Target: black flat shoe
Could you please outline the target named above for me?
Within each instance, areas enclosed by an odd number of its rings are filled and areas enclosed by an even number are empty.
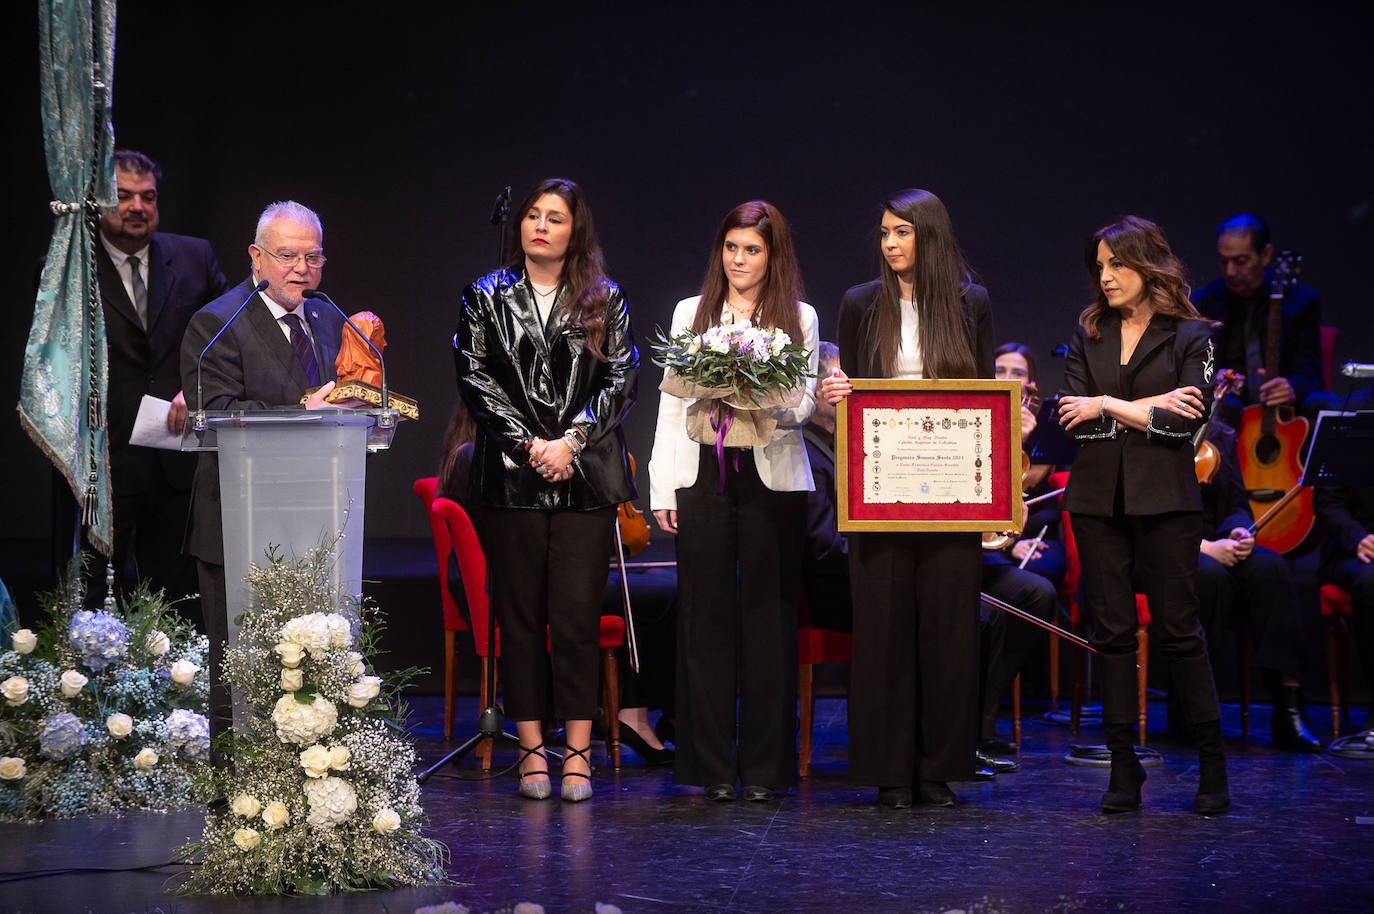
[[[705,787],[705,797],[709,800],[716,802],[726,802],[735,800],[736,796],[733,784],[716,784]]]
[[[1001,758],[996,758],[982,750],[975,750],[975,764],[979,766],[992,769],[996,773],[1005,773],[1017,771],[1020,765],[1015,759]]]
[[[674,761],[675,755],[673,749],[650,747],[641,735],[632,727],[622,722],[620,740],[623,745],[627,745],[644,761],[647,766],[657,766],[670,764]]]
[[[908,787],[881,787],[878,792],[878,803],[883,806],[896,809],[910,808],[913,804],[913,790]]]
[[[983,753],[992,756],[1006,756],[1018,754],[1018,744],[997,738],[990,738],[981,741],[979,748]]]
[[[919,784],[919,794],[922,803],[929,805],[941,807],[953,807],[956,803],[956,796],[945,782],[922,780]]]
[[[745,785],[743,788],[743,798],[748,801],[760,802],[769,801],[775,799],[775,791],[770,787],[755,785]]]

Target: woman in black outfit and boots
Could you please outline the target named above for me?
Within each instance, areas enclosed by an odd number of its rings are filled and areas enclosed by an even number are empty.
[[[607,276],[585,196],[579,185],[564,179],[547,179],[534,187],[514,212],[509,263],[466,287],[454,346],[459,391],[478,428],[470,474],[471,513],[488,562],[492,606],[501,627],[501,665],[507,714],[516,724],[522,750],[520,794],[542,800],[552,794],[540,731],[547,704],[547,672],[551,656],[555,716],[566,721],[567,754],[562,765],[562,799],[575,802],[591,797],[590,745],[591,719],[597,708],[600,613],[617,504],[635,497],[620,423],[634,403],[639,360],[624,296]]]
[[[924,803],[949,807],[956,799],[946,782],[971,777],[978,733],[980,534],[979,533],[868,533],[852,535],[849,548],[855,658],[850,685],[850,772],[856,783],[879,786],[879,803],[897,808],[910,806],[916,796]],[[948,379],[993,376],[993,330],[987,291],[972,281],[944,205],[933,193],[915,189],[900,192],[884,203],[878,242],[884,262],[880,278],[848,290],[841,303],[837,335],[841,367],[861,378]],[[838,405],[853,389],[843,370],[822,379],[820,397]]]
[[[1202,504],[1194,467],[1192,437],[1206,415],[1214,382],[1214,350],[1208,325],[1190,303],[1182,265],[1172,253],[1162,229],[1145,219],[1129,216],[1094,233],[1085,250],[1085,263],[1098,293],[1082,314],[1068,351],[1059,416],[1062,426],[1080,442],[1064,498],[1081,556],[1083,598],[1093,621],[1093,641],[1100,654],[1104,725],[1111,754],[1111,779],[1100,808],[1106,813],[1138,809],[1146,775],[1134,753],[1136,689],[1136,590],[1147,594],[1153,629],[1171,669],[1174,690],[1192,727],[1202,773],[1194,807],[1202,813],[1224,812],[1230,805],[1215,684],[1200,623],[1196,585]]]

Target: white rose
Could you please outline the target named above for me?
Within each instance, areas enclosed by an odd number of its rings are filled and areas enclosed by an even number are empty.
[[[310,778],[324,778],[329,772],[331,755],[329,750],[317,743],[299,754],[299,762]]]
[[[86,676],[75,670],[66,670],[60,678],[60,691],[63,696],[69,698],[75,697],[89,680]]]
[[[155,751],[150,748],[145,747],[138,752],[134,759],[134,763],[135,767],[141,770],[147,770],[156,765],[159,761],[159,757]]]
[[[350,751],[347,747],[341,746],[337,746],[329,748],[329,768],[336,770],[347,770],[350,766]]]
[[[15,675],[0,683],[0,692],[9,704],[13,706],[22,705],[29,698],[29,683],[24,677]]]
[[[280,634],[283,641],[297,644],[314,656],[329,649],[332,638],[330,625],[324,613],[311,613],[289,620],[283,627]]]
[[[27,654],[32,652],[36,648],[37,642],[37,637],[30,629],[24,628],[16,631],[12,637],[12,645],[14,650],[21,654]]]
[[[186,686],[191,685],[201,667],[185,659],[174,662],[170,668],[170,674],[173,681],[180,685]]]
[[[164,656],[170,649],[170,641],[168,636],[164,632],[154,629],[149,632],[146,638],[145,643],[146,649],[155,656]]]
[[[273,801],[268,803],[261,813],[262,819],[269,829],[276,830],[288,824],[290,820],[290,815],[284,803],[280,801]]]
[[[243,818],[253,818],[261,811],[262,805],[256,797],[246,793],[241,793],[234,798],[231,805],[233,813]]]
[[[284,691],[293,692],[300,690],[303,686],[303,671],[297,668],[283,668],[281,672],[280,681],[280,686]]]
[[[349,687],[347,700],[349,705],[355,708],[362,708],[379,695],[381,682],[380,678],[375,676],[363,676]]]
[[[298,667],[304,658],[304,650],[301,645],[291,641],[283,641],[275,646],[274,650],[280,655],[283,666],[290,668]]]
[[[346,655],[347,671],[350,676],[356,678],[364,674],[366,669],[362,653],[357,652],[350,652]]]
[[[26,764],[24,758],[14,757],[0,757],[0,779],[7,780],[16,780],[22,778],[26,775]]]
[[[241,849],[245,851],[250,851],[256,848],[261,842],[261,834],[254,829],[250,828],[241,828],[236,830],[233,836],[234,843]]]
[[[381,834],[389,834],[399,828],[401,821],[399,814],[390,808],[383,808],[376,813],[372,820],[372,826],[375,831]]]
[[[133,724],[133,720],[129,715],[117,712],[112,714],[107,717],[106,724],[107,729],[114,739],[121,739],[128,736],[132,730]]]

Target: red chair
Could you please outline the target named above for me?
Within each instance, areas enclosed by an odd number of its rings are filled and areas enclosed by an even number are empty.
[[[804,589],[801,594],[799,612],[799,655],[800,745],[798,772],[800,777],[808,777],[813,741],[815,690],[812,666],[817,663],[848,661],[852,659],[852,634],[812,626],[809,600]]]
[[[415,480],[412,489],[424,504],[431,531],[437,562],[445,636],[445,694],[444,737],[451,740],[455,713],[458,672],[455,648],[455,633],[471,630],[463,618],[458,604],[449,591],[447,573],[449,557],[452,553],[452,545],[448,527],[436,514],[432,506],[437,494],[437,477],[424,477]],[[487,744],[483,762],[489,762],[490,748]],[[485,568],[478,580],[485,580]],[[485,602],[486,595],[483,589],[481,599]],[[468,578],[464,573],[463,580],[467,582]]]
[[[1320,587],[1320,599],[1321,613],[1326,625],[1327,656],[1332,717],[1333,736],[1339,736],[1348,723],[1348,659],[1349,653],[1347,624],[1345,620],[1352,614],[1350,593],[1336,585],[1327,584]]]
[[[465,594],[467,598],[475,649],[483,664],[480,691],[481,707],[486,708],[491,700],[487,688],[492,651],[488,641],[488,614],[490,610],[486,588],[487,570],[485,557],[470,519],[462,507],[452,500],[441,496],[434,499],[432,509],[448,531],[449,541],[457,556]],[[623,644],[625,635],[624,620],[617,615],[601,615],[600,620],[599,643],[602,660],[602,698],[606,719],[607,745],[614,767],[619,768],[621,763],[619,735],[619,679],[616,649]],[[485,769],[490,767],[490,747],[486,740],[478,748]],[[494,655],[500,658],[500,640],[498,627]],[[441,580],[446,588],[446,576],[441,574]]]
[[[1149,610],[1145,594],[1135,594],[1138,626],[1136,636],[1138,733],[1141,745],[1145,744],[1147,715],[1148,642]],[[1076,633],[1082,634],[1086,617],[1077,599],[1078,585],[1082,572],[1081,564],[1068,512],[1061,511],[1067,562],[1067,572],[1058,592],[1069,599],[1071,628]],[[1080,648],[1074,653],[1073,688],[1071,702],[1071,731],[1077,732],[1081,719],[1081,712],[1087,690],[1085,652]],[[1061,488],[1067,484],[1069,472],[1060,472],[1050,475],[1051,488]],[[1057,682],[1057,645],[1052,648],[1051,671]]]

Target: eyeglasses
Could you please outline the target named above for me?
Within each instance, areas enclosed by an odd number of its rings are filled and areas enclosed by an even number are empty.
[[[261,247],[259,249],[273,257],[285,267],[294,268],[303,259],[308,268],[315,269],[321,267],[326,263],[327,259],[323,253],[319,251],[302,254],[294,252],[277,253]]]

